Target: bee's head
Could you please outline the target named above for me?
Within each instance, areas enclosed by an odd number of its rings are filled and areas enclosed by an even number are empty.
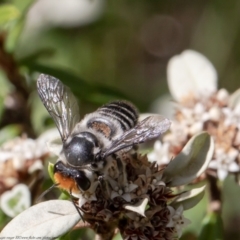
[[[55,182],[57,182],[60,188],[62,188],[68,191],[70,190],[74,193],[79,191],[75,189],[75,185],[73,181],[75,181],[77,185],[80,190],[85,191],[89,189],[91,185],[91,181],[88,177],[86,172],[82,170],[80,170],[65,166],[63,162],[59,161],[54,165],[54,176]],[[64,178],[64,181],[62,181],[62,178]]]
[[[96,136],[89,132],[82,132],[77,135],[74,136],[68,141],[63,145],[63,152],[69,165],[76,167],[79,167],[90,164],[94,161],[96,153],[96,149],[98,149],[99,145]]]

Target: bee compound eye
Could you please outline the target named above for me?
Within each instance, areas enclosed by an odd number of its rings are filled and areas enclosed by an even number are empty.
[[[80,189],[84,191],[88,190],[90,188],[91,182],[86,176],[84,172],[82,171],[78,171],[78,173],[75,177],[75,180]]]
[[[71,166],[80,167],[84,165],[86,165],[92,162],[93,162],[94,158],[93,149],[94,151],[94,143],[83,136],[76,136],[72,138],[70,142],[65,145],[64,146],[63,151],[68,162]]]
[[[66,167],[64,166],[63,162],[59,161],[55,163],[54,166],[53,172],[56,173],[56,172],[60,172],[64,171]]]

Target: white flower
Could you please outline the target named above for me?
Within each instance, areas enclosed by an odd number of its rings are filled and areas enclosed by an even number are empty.
[[[89,201],[93,201],[97,200],[96,195],[96,189],[99,183],[99,182],[95,181],[97,182],[92,183],[90,188],[86,191],[78,195],[75,196],[79,198],[79,202],[78,200],[79,207],[82,207],[85,203]]]
[[[230,172],[238,172],[240,171],[240,167],[239,166],[235,161],[235,160],[239,153],[236,149],[232,148],[231,149],[227,154],[223,149],[216,149],[215,154],[215,159],[212,160],[209,165],[209,168],[216,169],[217,171],[218,178],[221,180],[224,180],[227,176],[229,171]]]
[[[220,180],[225,179],[229,172],[235,173],[240,171],[238,164],[238,160],[240,157],[239,149],[240,143],[240,89],[230,95],[226,89],[217,90],[217,73],[210,61],[205,57],[199,53],[188,49],[181,54],[172,58],[169,62],[167,71],[168,75],[168,81],[170,92],[177,102],[175,109],[175,113],[169,133],[163,137],[163,143],[169,143],[169,152],[174,156],[179,153],[190,137],[202,131],[207,131],[213,137],[215,144],[215,152],[209,167],[215,170]]]
[[[12,190],[4,192],[1,196],[0,200],[1,204],[1,208],[3,212],[7,215],[11,217],[14,217],[24,210],[30,207],[31,201],[31,195],[28,187],[24,184],[17,184]]]
[[[107,176],[108,171],[106,171],[106,175],[94,177],[91,187],[78,195],[79,201],[77,206],[82,210],[71,212],[67,212],[54,228],[54,232],[51,237],[56,238],[62,235],[62,229],[66,224],[66,217],[73,218],[74,214],[81,213],[85,221],[91,228],[97,227],[102,230],[101,238],[106,239],[113,235],[118,228],[123,239],[135,239],[135,237],[141,239],[175,239],[176,232],[180,236],[182,232],[182,228],[190,222],[182,216],[183,209],[186,210],[196,205],[202,197],[204,192],[203,190],[199,190],[180,193],[174,193],[172,187],[188,184],[206,169],[210,158],[213,152],[213,144],[210,136],[206,133],[202,133],[190,139],[188,143],[181,153],[168,164],[163,170],[157,164],[149,162],[146,155],[131,153],[124,153],[121,157],[124,166],[117,180]],[[44,221],[45,234],[51,232],[53,215],[49,213],[44,204],[37,204],[30,208],[30,214],[32,211],[31,221],[39,223],[38,215],[34,212],[39,211],[42,215],[41,217]],[[9,232],[16,234],[16,228],[18,235],[26,229],[26,219],[28,219],[29,211],[25,211],[4,228],[4,236],[9,236]],[[41,230],[40,235],[43,232],[38,223],[30,226],[29,232],[35,233]],[[112,191],[118,194],[117,198],[111,199]],[[63,200],[59,200],[55,202],[61,208],[57,212],[61,209]],[[76,224],[75,220],[72,226],[68,225],[69,230]],[[59,219],[59,215],[54,214],[55,217]],[[79,221],[79,215],[76,220]],[[144,191],[140,191],[143,187]],[[125,224],[120,224],[124,221]]]
[[[168,64],[167,70],[169,89],[173,97],[180,103],[188,94],[192,94],[198,96],[198,94],[210,95],[217,90],[217,73],[214,67],[210,61],[203,55],[195,51],[191,50],[185,50],[182,54],[175,56],[171,58]]]
[[[156,161],[158,165],[161,165],[168,164],[170,160],[168,153],[169,155],[169,144],[167,143],[162,143],[159,140],[154,143],[154,150],[148,154],[148,160],[152,162],[155,161]]]
[[[122,187],[120,187],[120,182],[118,182],[114,180],[109,177],[108,180],[110,185],[112,189],[110,198],[113,199],[116,197],[122,197],[125,201],[130,202],[131,202],[133,194],[132,193],[138,186],[138,185],[131,183],[127,183]]]
[[[54,0],[49,1],[47,0],[41,0],[35,2],[31,7],[28,13],[27,18],[27,23],[26,25],[27,31],[45,28],[60,26],[70,27],[77,26],[85,25],[90,23],[94,21],[100,17],[104,9],[104,0],[90,0],[92,1],[86,0],[60,0],[62,1]],[[54,9],[54,11],[51,10]]]
[[[184,210],[182,205],[181,205],[175,210],[172,206],[168,206],[168,208],[170,212],[169,219],[169,223],[168,221],[167,227],[174,227],[175,229],[176,234],[177,232],[178,237],[181,237],[182,233],[182,229],[191,223],[191,221],[183,216],[183,212]]]
[[[130,204],[124,206],[124,208],[133,212],[135,212],[145,217],[145,210],[147,206],[148,202],[148,199],[146,198],[141,200],[136,204],[132,205],[128,205]]]
[[[33,160],[37,162],[38,162],[38,166],[34,169],[41,169],[41,161],[40,161],[45,155],[49,153],[49,151],[46,145],[46,141],[50,140],[57,130],[51,130],[53,129],[47,131],[43,134],[37,139],[36,140],[29,138],[24,137],[20,138],[20,137],[13,139],[3,144],[1,148],[0,149],[0,162],[4,162],[8,160],[12,160],[13,161],[13,165],[16,170],[21,170],[25,168],[25,162],[29,160]],[[33,169],[32,167],[31,171],[31,173]]]
[[[228,107],[224,108],[223,107],[223,112],[225,116],[225,120],[224,123],[226,126],[230,126],[233,125],[237,126],[238,129],[240,129],[240,109],[237,109],[237,108],[233,110]]]

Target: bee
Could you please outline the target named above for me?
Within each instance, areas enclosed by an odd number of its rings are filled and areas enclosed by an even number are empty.
[[[138,121],[139,116],[136,108],[130,103],[126,101],[113,101],[101,107],[94,112],[87,115],[80,121],[79,109],[76,98],[67,86],[66,86],[58,79],[52,76],[41,74],[37,81],[37,89],[41,100],[54,121],[60,134],[62,142],[62,149],[59,158],[54,166],[54,178],[57,186],[66,190],[72,194],[77,194],[88,190],[91,186],[93,175],[101,176],[109,160],[113,155],[117,155],[121,152],[126,152],[131,150],[134,146],[159,137],[163,132],[167,131],[170,125],[170,121],[162,116],[158,115],[153,115],[148,117],[141,121]]]

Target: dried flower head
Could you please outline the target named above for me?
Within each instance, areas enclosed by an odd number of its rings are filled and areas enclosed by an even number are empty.
[[[181,153],[167,165],[164,169],[155,162],[150,162],[146,155],[142,155],[136,152],[123,153],[119,155],[121,159],[111,159],[103,175],[95,178],[87,191],[81,193],[78,197],[74,198],[74,202],[84,219],[85,223],[95,231],[101,239],[112,239],[118,228],[123,238],[124,239],[134,240],[137,239],[166,239],[168,240],[177,239],[181,236],[183,227],[191,222],[183,217],[183,211],[192,207],[197,204],[202,197],[204,192],[204,188],[193,189],[189,191],[179,192],[174,191],[174,187],[187,184],[205,171],[213,153],[213,141],[207,133],[202,133],[192,138],[191,139]],[[2,236],[14,236],[19,233],[11,231],[18,224],[18,231],[21,231],[21,236],[28,236],[31,232],[32,236],[38,236],[58,237],[74,226],[77,222],[76,216],[77,212],[73,207],[69,209],[69,201],[55,200],[38,204],[25,211],[9,223],[2,232]],[[32,214],[27,231],[24,230],[25,225],[24,221],[25,217],[30,215],[30,211]],[[71,223],[63,227],[63,220],[65,223],[67,218],[71,219]],[[46,224],[41,229],[35,226],[39,226],[48,219]],[[52,225],[54,223],[54,229],[49,236],[49,229],[53,230]],[[55,219],[56,214],[60,217]],[[53,209],[60,212],[55,213]],[[78,221],[81,219],[78,214]]]
[[[202,131],[206,131],[214,138],[215,146],[215,150],[213,158],[209,165],[208,173],[212,174],[222,180],[230,173],[239,173],[240,169],[239,165],[240,159],[240,89],[230,95],[226,89],[217,90],[217,76],[216,71],[211,63],[202,55],[194,51],[187,50],[180,55],[173,57],[168,64],[168,81],[170,90],[176,101],[175,106],[175,112],[170,133],[164,137],[161,149],[158,142],[156,143],[154,152],[149,156],[154,160],[158,159],[154,154],[159,156],[165,152],[166,154],[166,148],[169,148],[168,156],[165,157],[165,164],[167,158],[169,159],[179,153],[188,140],[194,135]]]

